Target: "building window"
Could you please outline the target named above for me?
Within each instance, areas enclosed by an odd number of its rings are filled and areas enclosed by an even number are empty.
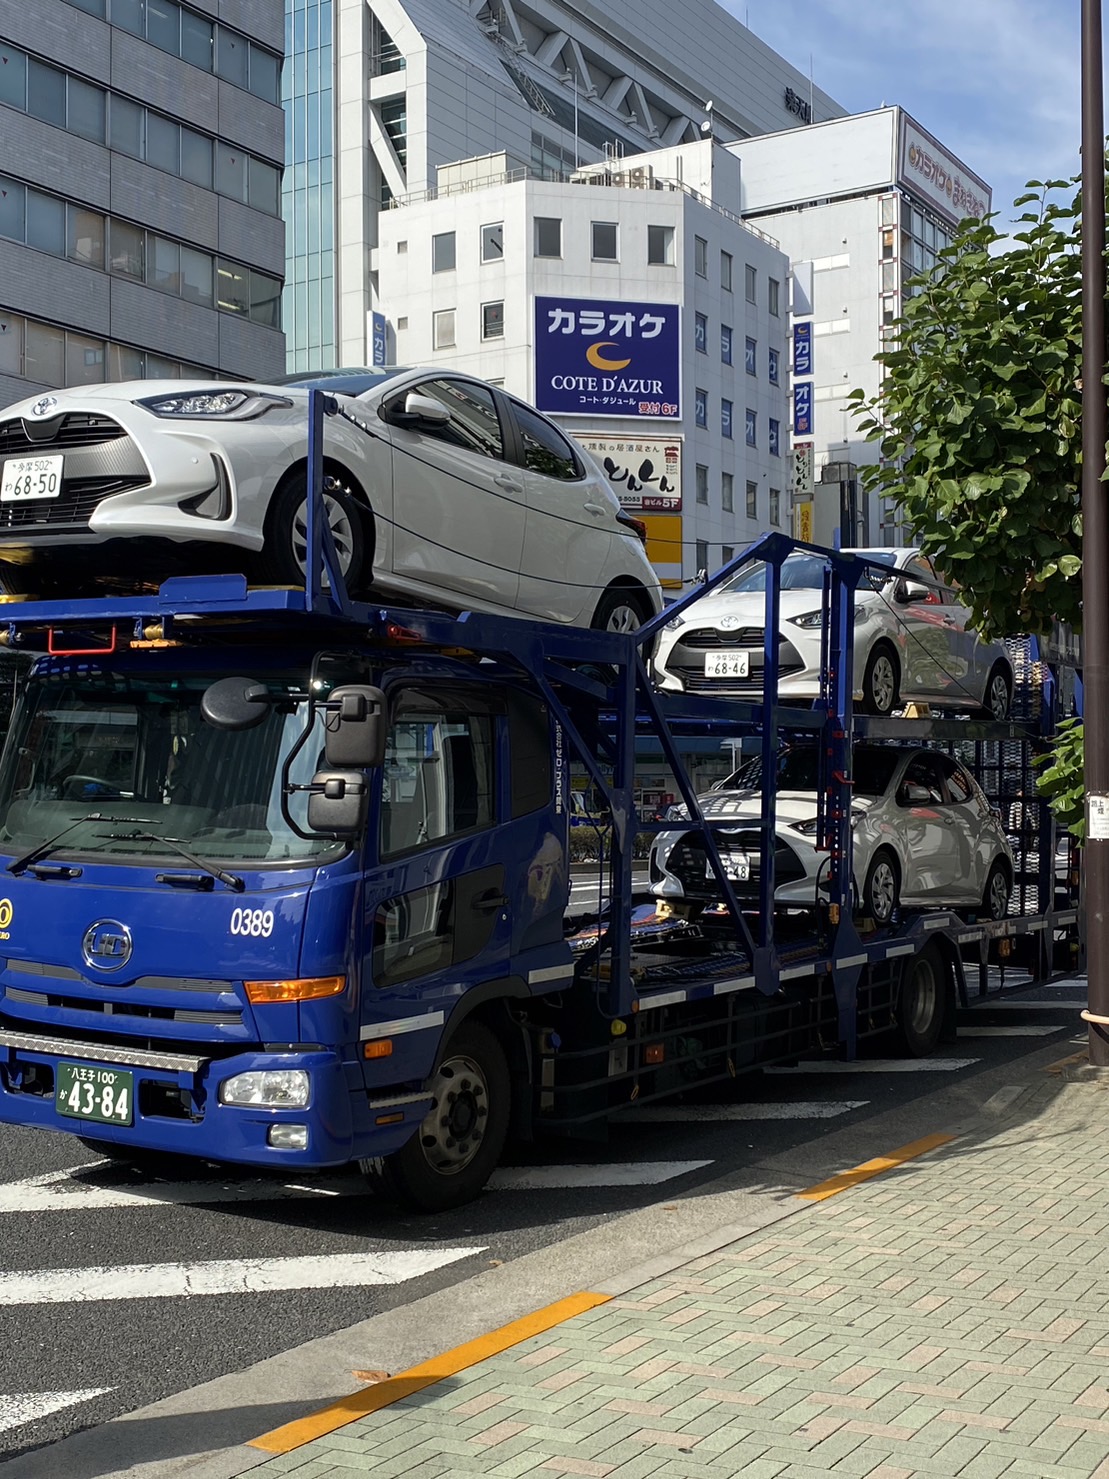
[[[750,447],[757,447],[757,414],[755,410],[751,408],[746,408],[746,445]]]
[[[748,336],[745,340],[745,365],[746,373],[753,376],[757,375],[757,340]]]
[[[535,238],[534,255],[541,258],[560,258],[562,254],[561,232],[562,222],[560,218],[550,218],[536,217],[534,221]]]
[[[734,513],[734,475],[729,472],[723,472],[721,491],[723,512]]]
[[[208,369],[167,359],[122,345],[94,338],[14,315],[0,315],[0,373],[58,387],[144,378],[209,378],[214,372]]]
[[[768,352],[768,377],[771,384],[776,385],[780,384],[780,351],[774,348],[770,348]]]
[[[773,488],[769,489],[769,519],[771,524],[775,526],[780,526],[780,490]]]
[[[733,365],[733,331],[731,326],[721,324],[721,362],[727,365]]]
[[[618,261],[617,242],[617,223],[599,222],[591,222],[591,251],[593,260],[613,262]]]
[[[707,427],[707,392],[701,388],[695,388],[695,422],[698,427]]]
[[[707,505],[709,501],[708,495],[709,479],[709,468],[705,465],[697,464],[695,470],[696,502],[701,505]]]
[[[779,317],[780,313],[780,308],[779,304],[780,296],[780,284],[778,280],[771,278],[768,281],[768,310],[771,316]]]
[[[707,541],[697,540],[695,548],[697,575],[708,574],[709,556],[709,547]]]
[[[482,226],[481,231],[481,262],[491,262],[503,260],[504,253],[503,236],[503,223],[499,222]]]
[[[482,340],[504,338],[504,301],[482,304]]]
[[[734,559],[735,551],[733,546],[727,545],[722,545],[722,565],[726,565]]]
[[[745,511],[747,519],[757,520],[758,514],[758,487],[757,482],[748,479],[745,490]]]
[[[757,273],[755,267],[746,264],[745,271],[745,291],[746,301],[750,303],[756,303],[757,299]]]
[[[707,278],[707,268],[708,246],[707,240],[695,235],[694,242],[694,262],[696,275],[703,278]]]
[[[707,354],[707,318],[705,314],[695,313],[695,326],[694,345],[697,352]]]
[[[721,400],[721,433],[723,438],[731,440],[733,436],[733,401],[726,399]]]
[[[437,311],[433,315],[433,348],[437,350],[454,347],[456,342],[455,335],[455,309]]]
[[[780,422],[773,418],[769,418],[769,431],[768,442],[770,455],[780,456]]]
[[[456,270],[456,236],[455,231],[432,235],[432,273],[438,273]]]
[[[732,292],[733,257],[731,253],[721,251],[721,290]]]
[[[659,225],[648,225],[648,263],[654,265],[674,265],[674,227]]]

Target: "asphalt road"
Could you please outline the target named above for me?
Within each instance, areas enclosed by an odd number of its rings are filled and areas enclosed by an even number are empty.
[[[547,1142],[524,1165],[499,1172],[497,1185],[468,1209],[426,1220],[391,1211],[360,1191],[353,1177],[329,1176],[292,1185],[183,1165],[163,1179],[102,1162],[69,1137],[0,1128],[0,1462],[14,1455],[353,1323],[562,1240],[622,1211],[697,1195],[730,1172],[789,1157],[819,1178],[844,1168],[831,1148],[821,1154],[821,1140],[853,1125],[873,1155],[894,1145],[865,1134],[868,1124],[941,1089],[973,1089],[973,1080],[1051,1046],[1063,1058],[1085,1040],[1077,1014],[1084,987],[1043,988],[979,1008],[961,1020],[960,1039],[922,1064],[883,1060],[876,1045],[857,1066],[810,1062],[745,1078],[713,1102],[631,1111],[604,1142]]]

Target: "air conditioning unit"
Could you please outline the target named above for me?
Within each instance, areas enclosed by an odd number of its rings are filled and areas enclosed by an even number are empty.
[[[614,187],[624,187],[628,182],[628,176],[622,171],[610,172],[606,183]]]
[[[629,169],[627,173],[627,183],[630,188],[653,188],[653,167],[649,165],[641,165]]]

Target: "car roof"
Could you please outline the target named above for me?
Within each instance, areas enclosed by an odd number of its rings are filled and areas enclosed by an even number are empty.
[[[293,386],[306,389],[319,388],[354,396],[360,395],[402,375],[414,373],[412,367],[398,366],[375,366],[371,367],[344,367],[311,371],[304,371],[277,377],[268,383]]]

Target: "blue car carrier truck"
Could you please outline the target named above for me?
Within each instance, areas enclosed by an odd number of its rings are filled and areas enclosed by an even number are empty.
[[[856,736],[948,744],[972,765],[997,803],[1031,793],[1030,758],[1051,725],[1051,681],[1039,681],[1039,712],[1012,724],[856,719],[851,708],[852,594],[865,562],[827,551],[825,694],[811,710],[777,704],[778,571],[792,543],[769,535],[738,558],[768,562],[764,697],[758,704],[658,694],[645,661],[654,628],[632,635],[552,627],[528,621],[353,605],[344,593],[319,507],[319,476],[310,501],[306,589],[252,589],[244,576],[178,577],[145,594],[10,603],[0,609],[0,641],[33,657],[14,707],[0,772],[0,1121],[73,1133],[111,1157],[187,1155],[285,1172],[360,1163],[372,1185],[416,1208],[440,1211],[477,1195],[510,1138],[593,1132],[627,1104],[696,1089],[824,1046],[852,1056],[864,1037],[898,1030],[908,1051],[925,1052],[954,1031],[954,1007],[994,964],[1045,976],[1077,926],[1069,867],[1062,879],[1046,811],[1018,860],[1015,913],[998,922],[947,913],[898,915],[882,930],[857,917],[850,863],[851,749]],[[702,839],[724,903],[697,919],[664,918],[632,892],[635,838],[665,823],[639,823],[633,803],[636,744],[657,744],[696,825],[701,818],[681,746],[687,737],[752,740],[769,776],[784,738],[820,748],[821,837],[830,857],[826,895],[800,923],[775,914],[774,786],[763,790],[757,902],[737,900],[708,827]],[[571,770],[585,773],[605,803],[600,905],[588,918],[572,915],[569,862]],[[310,440],[318,463],[320,419],[335,406],[317,396]]]

